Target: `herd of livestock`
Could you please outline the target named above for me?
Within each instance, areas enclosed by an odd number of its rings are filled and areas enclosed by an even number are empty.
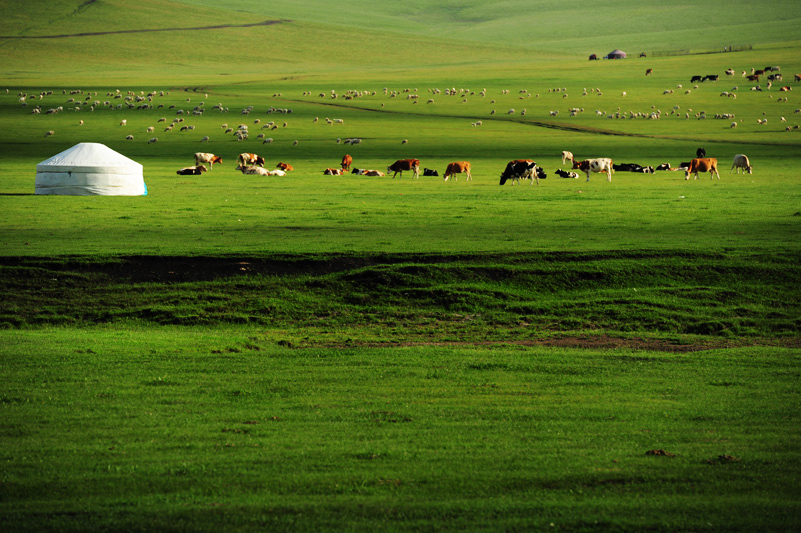
[[[717,158],[707,158],[704,148],[699,148],[696,153],[697,157],[674,168],[668,163],[663,163],[655,167],[631,163],[615,164],[611,158],[601,158],[577,160],[570,151],[562,151],[562,161],[563,165],[569,162],[571,170],[556,169],[555,174],[561,178],[578,179],[580,175],[573,170],[581,170],[586,176],[586,181],[590,181],[590,173],[604,173],[611,182],[613,172],[619,171],[651,174],[657,171],[684,171],[687,181],[692,174],[697,179],[699,173],[709,172],[711,178],[720,178]],[[393,179],[405,171],[412,171],[414,179],[420,176],[420,159],[400,159],[388,166],[386,173],[372,169],[351,168],[353,161],[352,156],[346,154],[342,159],[340,168],[329,167],[323,171],[323,175],[343,175],[347,173],[370,176],[383,176],[393,173]],[[532,185],[547,177],[544,169],[531,159],[516,159],[508,162],[500,177],[500,186],[509,181],[516,183],[528,179]],[[280,161],[274,170],[265,169],[265,158],[254,153],[242,153],[238,156],[236,169],[245,174],[268,176],[285,176],[287,172],[294,170],[293,165]],[[222,158],[212,153],[199,152],[194,154],[195,165],[182,168],[177,171],[177,175],[199,175],[212,169],[215,164],[222,164]],[[472,180],[472,164],[468,161],[457,161],[448,164],[443,177],[446,182],[451,177],[457,180],[457,174],[464,174],[467,181]],[[734,171],[751,174],[753,169],[747,156],[742,153],[734,156],[730,173]],[[424,168],[423,176],[439,176],[438,171]]]

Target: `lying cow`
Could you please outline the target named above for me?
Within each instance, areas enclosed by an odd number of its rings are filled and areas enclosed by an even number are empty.
[[[354,169],[350,172],[357,175],[374,176],[385,176],[385,173],[377,170],[369,169]]]
[[[267,176],[271,175],[269,171],[265,168],[253,165],[241,165],[241,164],[236,167],[236,169],[241,171],[243,174]]]
[[[698,179],[699,172],[709,172],[711,179],[714,179],[714,175],[716,175],[720,181],[720,178],[717,167],[717,159],[713,158],[695,158],[690,163],[689,169],[686,170],[685,179],[689,180],[691,174],[695,175],[694,179]]]
[[[424,176],[439,176],[438,172],[435,170],[424,168],[423,175]]]
[[[420,161],[417,159],[405,159],[401,160],[398,160],[391,165],[387,167],[387,173],[394,172],[393,179],[400,173],[402,179],[402,172],[411,170],[414,174],[414,178],[419,179],[419,169]]]
[[[276,165],[276,168],[281,170],[285,172],[292,171],[294,170],[294,168],[291,164],[280,162]]]
[[[654,173],[654,168],[649,166],[645,167],[638,164],[624,164],[614,165],[613,163],[613,170],[617,172],[618,171],[630,172],[641,173]]]
[[[666,162],[659,165],[654,169],[657,171],[664,171],[675,170],[673,169],[672,169],[669,163]]]
[[[609,183],[612,179],[613,167],[613,161],[609,158],[598,158],[594,159],[589,159],[581,161],[574,161],[572,169],[579,169],[585,172],[587,177],[586,181],[590,181],[590,173],[606,173]]]
[[[203,165],[197,165],[195,166],[185,167],[179,170],[175,173],[178,175],[199,175],[203,172],[209,170]]]
[[[748,174],[752,174],[752,167],[749,160],[747,156],[743,154],[736,154],[734,157],[733,162],[730,172],[730,175],[735,168],[736,168],[739,174],[741,170],[748,173]]]
[[[344,171],[341,169],[332,168],[328,168],[323,171],[324,176],[325,175],[331,175],[340,176],[344,174]]]
[[[557,169],[555,173],[560,177],[565,178],[573,179],[577,179],[580,177],[577,173],[560,169]]]
[[[455,181],[457,181],[456,173],[457,174],[463,173],[466,174],[466,181],[472,180],[471,171],[471,163],[467,161],[460,161],[454,162],[448,164],[447,168],[444,174],[444,181],[448,181],[449,177],[453,176]]]
[[[511,160],[507,165],[500,177],[500,185],[504,185],[509,180],[513,180],[513,184],[519,184],[520,179],[530,179],[532,185],[536,182],[539,186],[539,180],[547,177],[542,168],[538,167],[536,163],[531,160]]]

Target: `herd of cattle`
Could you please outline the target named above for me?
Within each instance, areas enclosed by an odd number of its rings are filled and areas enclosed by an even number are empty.
[[[720,178],[717,158],[707,158],[704,148],[699,148],[696,153],[697,157],[688,162],[682,162],[677,168],[671,168],[670,163],[662,163],[655,168],[632,163],[614,164],[612,158],[601,158],[577,160],[570,151],[562,151],[562,164],[571,163],[571,170],[567,171],[560,168],[555,171],[556,175],[562,178],[577,179],[580,175],[572,170],[584,171],[588,182],[592,173],[603,173],[611,183],[613,172],[653,173],[657,171],[684,171],[686,181],[693,175],[696,180],[699,173],[709,172],[711,178]],[[340,168],[325,168],[323,175],[343,175],[348,173],[370,176],[383,176],[393,173],[393,179],[400,174],[401,179],[404,171],[413,172],[413,177],[419,179],[420,173],[420,159],[401,159],[388,166],[386,174],[380,170],[351,168],[353,161],[352,157],[346,154],[342,159]],[[504,185],[508,180],[517,185],[522,180],[530,180],[532,185],[547,177],[544,169],[531,159],[517,159],[508,162],[500,177],[500,185]],[[236,169],[245,174],[269,176],[283,176],[295,169],[289,163],[279,162],[274,170],[264,168],[265,158],[253,153],[242,153],[238,156]],[[194,154],[195,165],[182,168],[177,171],[177,175],[199,175],[212,169],[215,164],[222,164],[222,157],[209,153],[198,152]],[[457,161],[448,164],[443,177],[446,182],[452,177],[457,180],[457,174],[464,174],[467,181],[472,180],[471,170],[473,165],[468,161]],[[734,171],[751,174],[753,169],[747,156],[740,154],[734,156],[730,174]],[[423,176],[438,176],[438,171],[424,168]]]

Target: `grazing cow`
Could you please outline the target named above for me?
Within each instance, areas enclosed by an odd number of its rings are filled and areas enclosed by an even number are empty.
[[[647,76],[651,75],[653,71],[652,68],[648,68],[646,71],[645,75]]]
[[[698,148],[696,152],[697,158],[705,158],[706,156],[706,152],[704,148]]]
[[[743,154],[736,154],[733,159],[733,163],[730,171],[730,175],[735,168],[736,168],[739,174],[741,170],[748,173],[748,174],[752,174],[752,167],[747,156]]]
[[[350,170],[350,167],[353,161],[352,156],[351,156],[347,154],[343,156],[341,163],[341,168],[346,171]]]
[[[453,176],[455,181],[457,180],[456,174],[462,173],[466,173],[466,181],[472,180],[471,171],[471,163],[467,161],[459,161],[457,162],[453,162],[448,164],[446,170],[444,174],[444,181],[448,181],[449,177]]]
[[[250,165],[241,165],[241,164],[236,167],[236,169],[241,171],[244,174],[248,174],[266,176],[270,176],[270,171],[262,167]]]
[[[574,160],[572,169],[579,169],[585,172],[587,177],[586,181],[590,181],[590,173],[606,173],[609,183],[612,179],[613,167],[613,161],[609,158],[598,158],[594,159],[579,161]]]
[[[564,178],[578,179],[580,177],[577,173],[569,171],[565,171],[561,169],[557,169],[556,174],[561,177]]]
[[[211,153],[194,153],[195,166],[207,163],[209,164],[209,169],[213,169],[213,163],[222,164],[222,158]]]
[[[706,80],[713,81],[718,81],[719,77],[719,75],[707,75],[701,80],[704,81],[708,81]]]
[[[565,164],[567,160],[573,161],[574,159],[572,152],[568,151],[562,151],[562,164]]]
[[[203,172],[209,170],[203,165],[197,165],[195,166],[185,167],[179,170],[175,173],[178,175],[199,175]]]
[[[713,158],[696,158],[691,161],[688,169],[686,170],[685,179],[689,180],[691,174],[695,175],[694,179],[698,179],[699,172],[709,172],[712,180],[716,174],[719,180],[720,178],[717,167],[717,159]]]
[[[509,180],[513,180],[513,184],[519,184],[520,179],[530,179],[532,185],[536,182],[539,186],[539,180],[547,177],[546,173],[531,160],[511,160],[507,165],[500,177],[500,185],[504,185]]]
[[[287,163],[279,162],[276,166],[276,168],[286,172],[289,171],[293,171],[294,167],[292,165]]]
[[[328,168],[323,171],[324,176],[325,175],[332,175],[339,176],[343,175],[344,171],[341,169],[332,168]]]
[[[424,168],[423,175],[426,176],[439,176],[438,172],[435,170]]]
[[[405,159],[401,160],[398,160],[391,165],[387,167],[387,173],[394,171],[393,180],[397,174],[400,173],[402,179],[402,172],[411,170],[414,174],[414,178],[419,179],[419,169],[420,161],[417,159]]]
[[[264,168],[265,162],[264,158],[253,153],[241,153],[237,159],[238,164],[242,166],[253,166],[258,165]]]
[[[702,81],[703,77],[698,75],[692,76],[691,82],[691,83],[698,82]]]
[[[799,82],[800,80],[801,82],[801,74],[795,74],[794,77],[795,81]]]

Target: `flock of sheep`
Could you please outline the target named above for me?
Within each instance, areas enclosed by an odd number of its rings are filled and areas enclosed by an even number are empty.
[[[197,103],[192,103],[192,97],[186,97],[183,105],[159,103],[171,95],[166,91],[134,92],[110,91],[101,99],[96,92],[88,93],[77,90],[61,92],[68,97],[63,104],[48,107],[44,104],[58,98],[54,91],[43,91],[37,94],[18,93],[18,102],[34,115],[52,115],[65,112],[92,112],[105,109],[119,111],[160,110],[172,112],[174,118],[160,117],[155,124],[144,128],[149,144],[158,142],[157,129],[162,134],[191,134],[198,131],[191,119],[205,116],[208,110],[222,114],[231,113],[230,108],[220,103],[206,107],[207,94],[203,94]],[[612,113],[599,108],[594,111],[596,116],[609,119],[642,119],[657,120],[666,116],[702,120],[708,118],[729,120],[731,129],[742,123],[733,112],[709,114],[676,104],[665,114],[656,104],[645,110],[624,110],[620,105]],[[489,115],[493,116],[501,99],[515,98],[524,105],[526,101],[540,99],[540,94],[523,89],[514,94],[508,89],[502,90],[499,97],[489,96],[487,89],[477,91],[453,88],[444,89],[432,88],[427,90],[426,105],[435,105],[444,97],[464,103],[477,99],[489,101]],[[275,139],[269,134],[289,127],[288,119],[262,121],[261,117],[233,125],[221,123],[218,130],[240,142],[249,141],[252,129],[258,129],[255,138],[265,144],[273,143]],[[333,90],[317,94],[318,98],[352,100],[378,96],[378,91],[347,91],[341,94]],[[422,101],[418,89],[391,90],[385,87],[382,94],[388,99],[405,99],[413,105]],[[265,170],[262,165],[240,160],[237,169],[245,173],[265,175],[283,175],[287,170],[280,165],[276,170]],[[718,83],[718,75],[702,77],[694,76],[691,82],[695,84],[685,90],[682,83],[674,87],[688,95],[702,84]],[[195,165],[177,170],[178,174],[199,174],[209,170],[213,163],[196,159]],[[749,89],[756,92],[770,92],[773,80],[781,79],[778,67],[769,67],[771,79],[764,88],[757,83]],[[312,123],[341,128],[345,122],[342,118],[314,117]],[[548,88],[549,98],[557,97],[564,102],[571,101],[567,87]],[[270,107],[263,112],[269,115],[293,116],[291,108]],[[336,137],[336,142],[356,146],[364,141],[361,137]],[[739,87],[735,86],[718,93],[730,101],[736,101]],[[598,87],[581,90],[581,97],[604,96],[603,91]],[[584,107],[572,105],[565,110],[570,117],[580,116],[585,111]],[[505,114],[527,116],[527,107],[516,106],[507,110]],[[258,112],[254,106],[246,106],[237,113],[244,118]],[[755,120],[759,126],[768,125],[767,112]],[[211,142],[213,133],[207,132],[212,134],[200,136],[199,143]],[[575,177],[575,173],[558,170],[557,175],[564,177]],[[469,125],[476,128],[484,125],[484,120],[472,120]],[[127,118],[118,121],[120,129],[129,129]],[[548,117],[560,116],[560,109],[547,110]],[[759,78],[742,71],[749,81],[759,82]],[[786,95],[773,100],[781,104],[790,101]],[[49,128],[43,136],[52,138],[57,133]],[[617,103],[624,102],[628,92],[622,91]],[[648,172],[650,167],[631,166],[642,172]],[[672,88],[662,91],[663,96],[675,94]],[[736,75],[732,68],[725,71],[728,78]],[[798,125],[787,125],[785,131],[799,129]],[[133,133],[128,133],[124,138],[132,142],[135,138]],[[787,94],[792,87],[786,86],[781,88],[782,94]],[[732,169],[746,169],[735,161]],[[330,168],[324,172],[337,173],[340,169]],[[787,123],[785,116],[779,116],[779,122]],[[303,96],[313,96],[312,91],[306,91]],[[746,157],[747,171],[752,171]],[[297,139],[292,142],[293,147],[300,143]],[[376,175],[384,175],[378,171],[369,171]],[[79,120],[77,125],[84,126],[84,120]],[[401,144],[407,144],[409,139],[402,139]],[[801,109],[794,109],[795,114],[801,113]],[[381,108],[385,108],[386,102],[381,102]],[[283,97],[279,92],[274,97]]]

